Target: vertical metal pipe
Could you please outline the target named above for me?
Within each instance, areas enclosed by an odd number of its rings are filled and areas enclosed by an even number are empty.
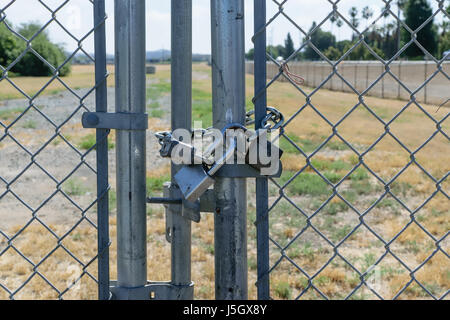
[[[117,145],[116,155],[117,163],[117,237],[118,241],[117,254],[118,287],[134,288],[145,286],[147,282],[146,239],[146,131],[134,131],[118,130],[116,135]],[[129,113],[145,113],[146,105],[145,48],[145,1],[115,0],[115,23],[116,95],[116,112]]]
[[[256,211],[257,221],[256,225],[257,231],[257,266],[258,278],[257,282],[258,296],[258,300],[268,300],[270,296],[269,261],[269,227],[268,204],[268,178],[258,178],[256,181]],[[254,63],[255,65],[254,79],[255,93],[255,108],[256,130],[261,129],[261,122],[267,114],[267,97],[266,84],[267,78],[266,55],[266,32],[265,28],[266,20],[266,0],[254,0],[254,30],[255,34],[262,31],[255,39],[254,45],[255,49]]]
[[[233,123],[245,123],[245,61],[244,0],[211,0],[212,34],[213,113],[214,128],[223,129],[226,124]],[[215,264],[216,300],[230,300],[247,299],[248,294],[247,271],[247,246],[246,213],[247,202],[246,179],[224,178],[216,178],[215,193],[217,204],[217,208],[215,216]]]
[[[99,198],[97,203],[98,247],[98,290],[99,300],[109,300],[110,296],[109,291],[109,198],[108,191],[109,187],[108,174],[108,143],[107,138],[109,131],[102,129],[98,129],[96,134],[97,144],[97,194]],[[105,0],[94,0],[94,25],[96,26],[94,38],[95,38],[95,68],[96,90],[96,112],[107,112],[107,79],[106,56],[106,43],[105,22],[106,18],[105,7]]]
[[[258,290],[258,300],[268,300],[270,296],[269,261],[269,188],[267,178],[258,178],[256,181],[256,232],[257,250],[258,272],[258,280],[257,284]],[[255,34],[264,29],[255,39],[255,108],[256,130],[261,129],[261,122],[267,114],[267,97],[266,84],[267,78],[266,55],[266,32],[265,28],[266,22],[266,0],[254,0],[255,22]]]
[[[189,130],[192,128],[192,0],[172,0],[172,15],[171,19],[172,27],[172,50],[171,62],[172,106],[172,130],[183,128]],[[189,285],[191,281],[191,222],[180,214],[172,214],[171,246],[172,262],[172,283],[175,285]],[[179,166],[172,165],[172,176],[173,178],[180,168]]]

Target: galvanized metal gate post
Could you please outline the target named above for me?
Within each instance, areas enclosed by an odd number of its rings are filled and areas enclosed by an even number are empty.
[[[117,130],[117,237],[117,264],[118,278],[117,287],[122,288],[138,288],[146,286],[147,282],[146,193],[146,130]],[[145,39],[145,1],[115,0],[116,82],[116,113],[139,114],[144,115],[146,108],[146,101],[145,56],[146,52]]]
[[[212,0],[211,4],[212,28],[212,63],[213,85],[213,120],[215,128],[222,129],[229,123],[245,123],[245,67],[244,0]],[[247,299],[248,294],[247,273],[247,238],[246,209],[247,203],[246,178],[216,178],[215,189],[216,202],[217,206],[215,217],[215,265],[216,299],[221,300],[230,300]]]
[[[257,287],[258,291],[257,295],[259,300],[268,300],[270,296],[269,265],[269,228],[268,205],[268,178],[256,178],[256,206],[257,249],[257,268],[258,278]],[[261,122],[267,114],[267,101],[266,82],[267,76],[266,59],[266,0],[254,0],[254,28],[255,34],[254,39],[255,54],[254,59],[255,85],[255,97],[254,101],[256,130],[261,129]]]
[[[171,78],[172,90],[171,106],[172,130],[181,129],[191,130],[192,124],[192,0],[172,0],[171,4],[172,18],[171,16],[172,32]],[[187,286],[191,285],[191,221],[185,217],[180,212],[176,214],[167,213],[172,215],[170,220],[172,224],[170,229],[171,243],[171,254],[172,284],[176,286]],[[172,165],[172,178],[181,169],[180,166]],[[184,297],[188,299],[193,299],[193,297]],[[171,198],[176,197],[171,194]]]

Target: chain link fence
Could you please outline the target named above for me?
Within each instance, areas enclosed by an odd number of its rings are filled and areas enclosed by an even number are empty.
[[[101,169],[103,182],[98,185],[100,197],[97,199],[97,155],[105,150],[107,132],[84,131],[81,126],[81,113],[106,106],[106,89],[105,14],[104,1],[14,1],[0,1],[0,24],[2,53],[0,88],[0,299],[89,299],[98,298],[99,278],[101,291],[108,288],[107,259],[108,235],[103,226],[98,225],[98,216],[108,216],[107,186],[105,182],[106,161]],[[39,17],[47,17],[45,22],[22,25],[15,23],[18,10],[32,10]],[[49,42],[55,34],[64,45],[53,45]],[[97,230],[102,229],[101,248],[97,247]],[[97,50],[95,57],[92,49],[86,49],[85,45],[94,43]],[[83,61],[84,65],[71,65],[75,61]],[[81,17],[82,13],[83,22],[74,20]],[[68,53],[65,48],[73,48]],[[98,268],[104,273],[99,275]],[[73,23],[80,24],[77,28]]]
[[[443,67],[445,58],[433,56],[417,39],[417,34],[437,17],[448,22],[449,15],[445,10],[446,1],[435,1],[432,15],[417,29],[411,29],[396,13],[396,1],[378,1],[383,7],[382,12],[371,20],[367,27],[355,27],[349,15],[340,9],[345,1],[323,1],[329,4],[329,10],[311,29],[301,21],[294,19],[296,1],[255,1],[255,105],[272,105],[283,112],[287,120],[280,138],[280,144],[285,152],[283,163],[285,172],[281,178],[270,180],[266,199],[259,199],[257,225],[261,234],[268,228],[271,242],[266,244],[263,235],[259,236],[258,289],[261,298],[295,299],[448,299],[450,281],[448,276],[449,264],[449,135],[448,108],[422,105],[418,98],[432,81],[439,78],[439,84],[448,88],[449,76]],[[387,17],[412,36],[390,59],[384,61],[366,41],[367,30]],[[351,45],[337,61],[331,61],[312,41],[314,34],[333,18],[339,19],[353,34]],[[292,33],[299,32],[305,40],[286,61],[281,61],[267,51],[266,32],[281,22],[290,24]],[[284,64],[293,64],[298,54],[308,48],[312,49],[320,58],[320,64],[327,66],[324,76],[313,84],[311,78],[306,80],[307,86],[299,86],[285,72]],[[396,65],[409,46],[418,46],[428,61],[429,71],[425,79],[415,86],[396,75]],[[363,46],[383,69],[377,76],[366,81],[356,81],[340,71],[349,54]],[[372,98],[370,93],[387,78],[407,94],[407,101]],[[332,81],[339,81],[347,93],[329,91]],[[443,104],[448,95],[445,91],[440,93]],[[270,65],[276,65],[277,71],[272,74]],[[310,78],[310,74],[299,73],[302,77]]]

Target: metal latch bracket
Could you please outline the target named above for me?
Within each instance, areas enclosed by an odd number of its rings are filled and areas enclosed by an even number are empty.
[[[84,128],[93,129],[103,129],[126,130],[134,131],[147,130],[148,128],[148,115],[141,113],[107,113],[87,112],[82,115],[82,124]]]

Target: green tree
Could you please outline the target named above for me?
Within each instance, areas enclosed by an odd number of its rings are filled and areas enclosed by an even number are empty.
[[[358,13],[358,9],[355,7],[351,7],[350,11],[349,9],[349,14],[351,18],[350,21],[351,25],[356,29],[358,28],[359,24]],[[356,37],[356,32],[354,32],[352,37],[353,37],[354,40]]]
[[[311,36],[311,43],[316,47],[322,52],[326,50],[331,46],[335,46],[336,42],[335,36],[330,32],[326,32],[318,28]],[[305,50],[304,55],[305,59],[312,60],[319,60],[320,56],[316,52],[311,46],[307,46]],[[310,31],[315,29],[317,25],[314,21]]]
[[[270,56],[275,59],[276,59],[281,56],[283,56],[284,52],[284,47],[281,45],[274,46],[270,45],[267,46],[267,51]]]
[[[19,56],[18,40],[7,28],[5,24],[6,22],[9,26],[11,24],[7,21],[0,24],[0,65],[6,68]]]
[[[356,61],[357,60],[376,60],[375,56],[369,51],[365,45],[361,44],[352,50],[347,59]],[[384,53],[381,49],[374,47],[376,48],[371,48],[375,53],[383,59],[385,59],[385,55]],[[348,43],[346,47],[344,48],[344,52],[346,52],[351,48],[353,44],[349,43]]]
[[[427,0],[408,0],[405,9],[405,22],[411,30],[416,30],[428,19],[432,16],[432,9]],[[437,53],[438,43],[437,31],[432,19],[429,23],[424,26],[417,34],[417,40],[429,53],[433,55]],[[416,59],[424,56],[424,52],[414,43],[409,46],[405,52],[406,56],[413,59]],[[403,33],[403,38],[405,43],[411,41],[411,34],[405,30]]]
[[[287,59],[295,52],[294,43],[293,41],[290,33],[288,33],[286,38],[283,52],[282,57],[283,55],[284,59]]]
[[[332,61],[336,61],[340,59],[343,54],[342,53],[338,48],[330,46],[327,50],[324,51],[324,55],[330,60]]]
[[[363,8],[362,12],[362,16],[366,21],[366,28],[367,28],[369,24],[369,20],[373,17],[374,12],[373,11],[370,7],[367,6]]]
[[[336,22],[336,24],[338,28],[338,40],[342,39],[341,38],[341,28],[343,25],[343,21],[340,19],[339,18]]]
[[[255,52],[254,48],[253,48],[249,50],[247,54],[246,52],[245,58],[248,60],[253,61],[254,59],[254,50]]]
[[[24,38],[29,39],[33,38],[31,45],[32,49],[39,55],[48,62],[48,64],[40,59],[37,55],[29,51],[25,54],[13,69],[14,72],[24,76],[50,76],[55,74],[49,64],[56,69],[60,68],[59,73],[60,76],[65,76],[69,74],[71,69],[70,63],[66,63],[63,67],[62,65],[66,59],[66,56],[62,47],[51,42],[49,38],[48,33],[44,30],[40,32],[39,31],[42,27],[36,23],[30,23],[28,24],[23,24],[18,31]],[[26,50],[26,42],[19,42],[19,48],[21,52]]]
[[[443,53],[448,50],[450,50],[450,34],[449,25],[448,21],[444,21],[441,25],[441,30],[439,39],[438,54],[438,58],[441,59],[443,58]],[[446,9],[447,13],[450,14],[450,4]],[[450,57],[447,57],[447,59],[450,59]]]

